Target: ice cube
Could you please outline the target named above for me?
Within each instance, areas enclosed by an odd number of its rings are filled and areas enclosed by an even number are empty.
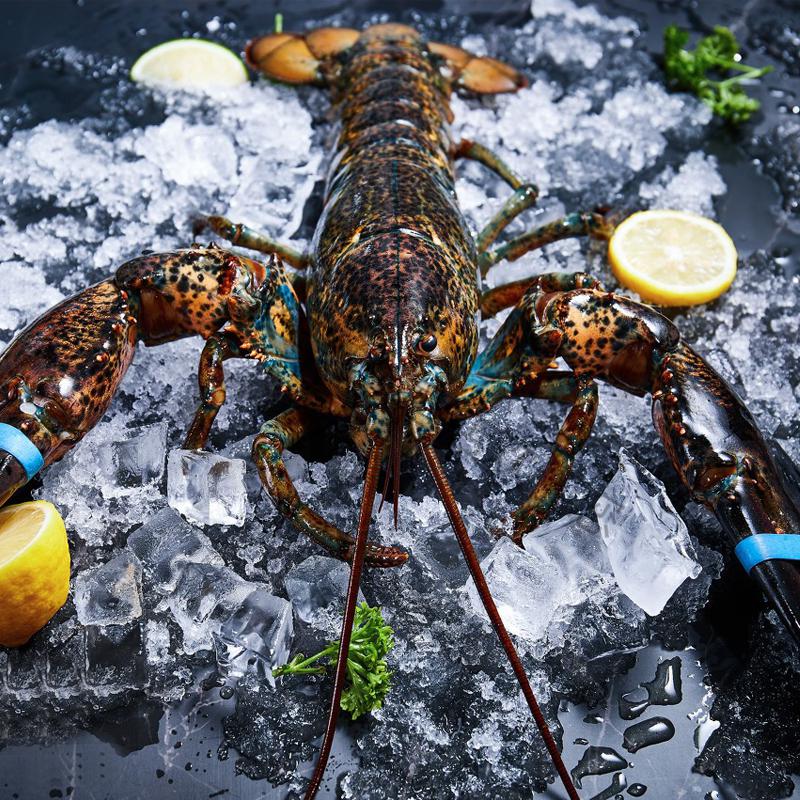
[[[126,550],[103,565],[84,571],[75,578],[74,598],[78,619],[84,625],[124,625],[141,616],[142,612],[140,589],[142,570],[139,562],[135,555]]]
[[[575,607],[588,598],[607,595],[614,590],[610,567],[598,539],[597,525],[591,520],[577,515],[569,515],[547,524],[524,537],[524,550],[507,538],[500,539],[481,565],[493,596],[506,626],[511,632],[534,642],[554,637],[573,615]],[[471,579],[466,585],[471,606],[477,614],[486,615],[474,584]]]
[[[207,536],[193,528],[171,508],[165,508],[128,536],[128,546],[136,555],[144,568],[145,573],[154,583],[157,589],[165,593],[173,590],[183,567],[187,563],[204,563],[223,567],[222,557],[214,549]]]
[[[315,627],[324,629],[328,632],[340,622],[351,568],[339,560],[323,556],[310,556],[291,570],[285,577],[284,586],[298,619]],[[359,602],[363,601],[364,597],[359,590]]]
[[[155,484],[159,481],[163,473],[166,449],[167,427],[165,421],[132,430],[127,438],[117,438],[98,445],[96,449],[96,459],[100,474],[104,482],[101,486],[101,490],[106,497],[125,495],[127,490]]]
[[[251,592],[229,618],[224,622],[215,638],[215,646],[218,663],[223,674],[237,679],[251,671],[274,687],[275,683],[272,673],[274,667],[287,662],[293,637],[292,604],[259,588]]]
[[[661,481],[621,450],[619,469],[596,503],[595,509],[604,545],[616,579],[622,591],[649,615],[657,616],[678,587],[688,578],[696,578],[701,572],[684,522],[676,512]]]
[[[183,650],[189,654],[213,649],[213,635],[219,631],[220,626],[242,603],[253,590],[253,584],[246,582],[230,569],[213,565],[189,563],[183,568],[174,591],[168,599],[169,606],[183,633]]]
[[[219,524],[241,526],[244,522],[248,506],[245,482],[245,462],[239,459],[230,459],[210,453],[177,449],[170,452],[168,460],[168,503],[190,521],[203,525]]]
[[[85,660],[85,679],[88,684],[103,687],[105,692],[118,692],[130,688],[141,688],[145,677],[145,657],[142,633],[140,624],[133,625],[89,626],[86,631]]]

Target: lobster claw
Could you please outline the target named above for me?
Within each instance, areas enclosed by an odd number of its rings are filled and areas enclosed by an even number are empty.
[[[796,641],[800,644],[800,561],[781,559],[774,559],[761,562],[753,567],[749,573],[760,585],[764,593]],[[774,440],[768,440],[768,449],[776,467],[782,488],[796,509],[800,509],[800,471],[785,450]],[[800,529],[794,532],[800,534]]]

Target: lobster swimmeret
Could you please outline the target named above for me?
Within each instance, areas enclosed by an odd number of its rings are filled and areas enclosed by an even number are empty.
[[[576,213],[497,245],[507,223],[536,202],[537,191],[480,144],[448,138],[450,91],[489,93],[514,91],[526,82],[511,66],[452,47],[425,41],[412,28],[390,24],[358,30],[323,28],[303,35],[273,34],[251,42],[248,62],[274,79],[331,88],[341,126],[328,173],[325,204],[309,255],[218,216],[198,222],[234,244],[270,255],[263,264],[212,245],[138,257],[121,266],[112,278],[80,292],[43,315],[20,334],[0,358],[0,504],[42,467],[59,459],[101,418],[132,359],[137,339],[151,345],[199,333],[206,341],[199,363],[200,404],[186,437],[185,448],[203,448],[225,395],[223,364],[228,358],[255,358],[281,384],[293,405],[264,424],[252,450],[265,488],[282,514],[330,553],[352,564],[333,699],[321,755],[305,797],[315,796],[333,740],[362,565],[393,567],[407,560],[403,550],[366,541],[380,470],[385,462],[384,497],[392,481],[396,515],[401,458],[421,450],[442,498],[477,587],[569,795],[578,797],[487,588],[456,503],[432,445],[443,422],[480,414],[504,398],[528,395],[570,405],[544,473],[510,524],[516,541],[547,517],[595,420],[598,378],[639,395],[652,394],[654,420],[673,463],[693,497],[713,510],[735,543],[752,535],[800,531],[800,518],[753,419],[729,386],[681,338],[673,323],[648,307],[608,292],[585,273],[542,275],[480,293],[479,278],[490,266],[567,236],[608,237],[611,225],[599,212]],[[284,466],[281,453],[332,417],[349,418],[353,441],[368,461],[356,537],[337,529],[300,500]],[[453,165],[458,158],[478,160],[505,180],[514,192],[501,210],[473,240],[455,199]],[[793,634],[800,640],[800,570],[789,560],[765,560],[751,571]],[[478,355],[477,310],[489,316],[509,307],[512,311],[485,350]],[[561,356],[572,371],[550,369]]]

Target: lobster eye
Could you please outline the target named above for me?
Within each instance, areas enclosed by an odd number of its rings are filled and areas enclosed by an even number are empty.
[[[438,341],[435,335],[429,334],[430,335],[421,336],[418,341],[417,346],[418,349],[426,353],[431,353],[436,349]]]

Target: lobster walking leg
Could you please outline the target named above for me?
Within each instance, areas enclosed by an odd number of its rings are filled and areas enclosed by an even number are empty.
[[[234,223],[222,216],[213,215],[197,218],[193,225],[193,235],[198,235],[208,229],[218,236],[234,245],[266,254],[276,255],[296,269],[301,270],[306,269],[309,264],[309,256],[277,241],[265,234],[254,230],[245,225]]]
[[[546,291],[567,291],[577,288],[602,288],[600,282],[586,273],[550,273],[522,279],[490,289],[482,293],[480,300],[480,309],[483,317],[490,317],[507,308],[515,306],[529,290],[535,287],[539,287]]]
[[[198,369],[198,378],[201,400],[184,441],[184,449],[201,449],[205,448],[212,424],[225,401],[226,393],[223,366],[223,362],[229,358],[241,355],[240,345],[241,341],[240,336],[230,331],[224,331],[210,337],[203,348]]]
[[[286,469],[283,459],[283,450],[293,447],[306,435],[322,425],[325,419],[319,414],[298,407],[291,407],[264,424],[253,445],[253,459],[257,466],[263,485],[278,509],[295,527],[324,548],[334,557],[347,561],[352,561],[354,539],[324,519],[302,502]],[[399,548],[368,544],[366,557],[368,566],[385,567],[399,566],[407,560],[408,554]]]
[[[538,526],[546,517],[559,497],[570,474],[577,454],[589,438],[596,417],[598,402],[598,392],[596,383],[589,376],[577,376],[576,398],[563,424],[556,437],[554,449],[544,470],[528,499],[514,512],[514,531],[512,537],[516,543],[521,544],[523,535]]]
[[[455,152],[455,158],[466,158],[477,161],[490,169],[510,185],[514,192],[476,238],[476,249],[479,254],[484,253],[494,242],[511,221],[521,213],[534,205],[538,197],[538,189],[535,184],[523,181],[501,158],[484,146],[467,139],[460,142]]]
[[[482,253],[479,257],[479,266],[484,277],[493,265],[503,260],[513,261],[530,251],[562,239],[585,235],[599,239],[608,239],[613,230],[606,216],[599,212],[576,212],[556,221],[543,225],[502,244],[493,250]]]

